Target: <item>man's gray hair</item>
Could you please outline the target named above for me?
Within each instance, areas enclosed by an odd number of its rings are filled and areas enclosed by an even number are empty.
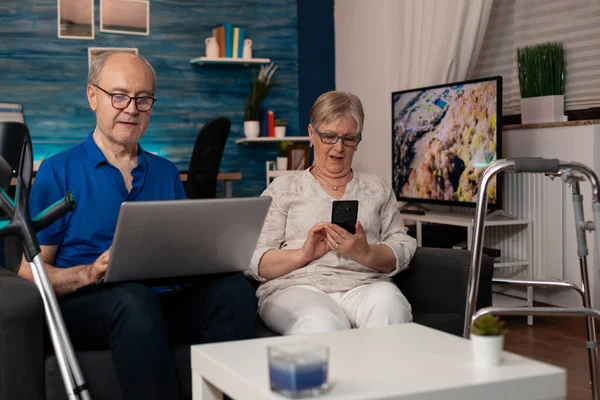
[[[98,85],[100,77],[101,72],[108,58],[115,54],[121,53],[118,51],[108,51],[102,53],[94,58],[89,68],[88,75],[88,85]],[[156,73],[154,69],[150,63],[143,57],[132,53],[127,53],[137,58],[143,62],[147,66],[151,73],[153,82],[152,83],[152,90],[154,93],[156,86]]]
[[[318,129],[323,124],[333,122],[345,117],[351,117],[356,123],[357,133],[362,133],[364,121],[364,113],[362,104],[359,98],[352,93],[340,91],[330,91],[323,94],[316,100],[311,109],[310,114],[310,122],[312,126]]]

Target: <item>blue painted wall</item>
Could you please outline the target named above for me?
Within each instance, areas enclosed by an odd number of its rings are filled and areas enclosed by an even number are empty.
[[[232,120],[232,128],[223,159],[221,170],[242,172],[243,180],[234,184],[234,196],[253,196],[261,193],[265,185],[265,161],[277,157],[274,145],[240,146],[233,142],[243,136],[243,108],[250,91],[252,77],[258,68],[219,66],[194,66],[189,63],[190,59],[204,55],[204,38],[211,35],[212,28],[224,22],[245,27],[247,36],[254,42],[254,56],[270,58],[279,65],[271,91],[264,104],[275,111],[276,118],[288,119],[288,135],[306,135],[305,124],[299,133],[298,46],[298,11],[296,0],[151,0],[150,5],[150,36],[138,36],[99,32],[99,0],[95,0],[96,36],[94,40],[58,39],[56,0],[3,0],[0,4],[0,101],[23,103],[25,110],[25,118],[33,137],[35,158],[46,157],[81,141],[95,126],[94,116],[89,108],[85,94],[88,60],[87,47],[136,47],[155,67],[158,77],[156,94],[158,98],[146,135],[141,143],[148,151],[156,151],[176,163],[181,170],[187,170],[192,147],[198,131],[204,123],[217,116],[226,116]],[[307,99],[309,109],[316,97]]]
[[[299,73],[299,111],[300,131],[305,132],[310,121],[309,114],[313,103],[323,93],[335,89],[335,67],[334,0],[299,0],[298,5],[298,43],[299,63],[298,67]]]

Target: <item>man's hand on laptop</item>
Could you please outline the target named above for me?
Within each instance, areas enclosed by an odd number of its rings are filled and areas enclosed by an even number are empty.
[[[108,264],[111,249],[109,249],[100,255],[89,267],[90,282],[88,283],[93,283],[98,280],[104,277]]]

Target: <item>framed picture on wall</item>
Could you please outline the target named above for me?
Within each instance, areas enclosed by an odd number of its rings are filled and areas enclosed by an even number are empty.
[[[150,4],[149,0],[100,0],[100,32],[115,33],[137,35],[149,35],[150,31]]]
[[[94,0],[57,0],[57,29],[59,38],[78,39],[94,39],[95,35],[94,24]]]
[[[88,47],[88,69],[91,64],[94,58],[101,54],[105,52],[112,51],[124,52],[133,54],[138,55],[139,53],[137,48],[120,48],[100,47]]]
[[[293,144],[288,147],[288,152],[287,156],[288,160],[288,170],[302,170],[307,169],[310,165],[310,149],[309,145],[305,144]]]

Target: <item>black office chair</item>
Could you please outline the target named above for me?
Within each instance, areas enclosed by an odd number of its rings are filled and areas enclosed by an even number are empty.
[[[230,119],[223,117],[219,117],[209,122],[202,127],[197,137],[192,154],[188,174],[186,185],[186,194],[188,199],[211,198],[216,198],[217,177],[219,172],[220,164],[231,126]]]

